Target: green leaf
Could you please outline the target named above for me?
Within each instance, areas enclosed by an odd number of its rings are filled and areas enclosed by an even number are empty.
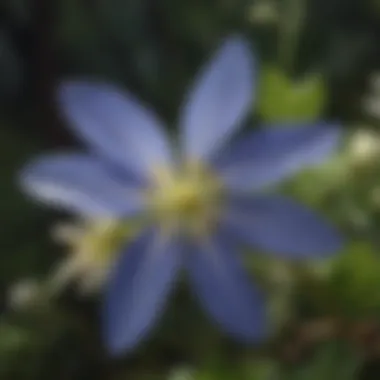
[[[257,359],[255,360],[250,360],[246,365],[244,369],[245,373],[244,380],[270,380],[278,378],[279,374],[279,367],[277,363],[273,360],[267,359]]]
[[[262,69],[259,87],[258,104],[257,108],[259,116],[266,122],[270,123],[283,122],[307,122],[320,118],[324,108],[327,96],[327,92],[325,84],[321,73],[312,73],[308,74],[302,78],[295,80],[288,77],[282,70],[277,67],[269,64]]]
[[[357,369],[361,363],[361,358],[356,352],[343,343],[333,341],[320,346],[311,360],[302,367],[298,366],[291,371],[287,373],[285,379],[288,380],[335,380],[339,379],[350,380],[354,380]]]
[[[363,241],[351,243],[345,253],[341,255],[335,263],[329,281],[328,287],[336,296],[345,311],[355,314],[359,314],[367,312],[380,311],[380,256],[373,248],[369,242]]]

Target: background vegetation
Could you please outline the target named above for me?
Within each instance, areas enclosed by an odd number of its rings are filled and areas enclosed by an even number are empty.
[[[0,378],[5,380],[32,379],[83,380],[160,380],[221,380],[225,379],[280,380],[380,379],[380,2],[376,0],[24,0],[2,0],[0,4],[0,224],[0,275],[1,297],[0,332]],[[57,245],[51,238],[52,225],[68,217],[31,204],[20,192],[15,181],[18,170],[27,160],[43,150],[77,145],[60,118],[54,103],[55,85],[67,76],[95,76],[124,85],[154,107],[174,127],[180,99],[196,70],[225,35],[239,31],[252,41],[261,64],[258,87],[258,103],[253,106],[254,115],[249,127],[254,128],[259,122],[308,122],[320,119],[341,120],[346,131],[343,144],[333,157],[321,167],[306,171],[284,184],[283,189],[336,221],[348,239],[345,250],[331,260],[300,265],[265,260],[259,256],[247,263],[253,272],[258,272],[269,293],[269,305],[273,319],[273,334],[264,347],[243,347],[230,341],[212,326],[185,289],[179,289],[164,319],[151,340],[132,355],[117,361],[107,358],[98,335],[97,297],[82,297],[70,286],[61,291],[53,302],[30,302],[38,284],[67,253],[68,248]]]

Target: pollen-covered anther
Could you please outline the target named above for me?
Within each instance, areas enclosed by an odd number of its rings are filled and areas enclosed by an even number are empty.
[[[176,172],[162,171],[155,172],[155,178],[153,186],[148,192],[146,197],[151,215],[165,228],[177,229],[180,228],[186,232],[195,235],[207,232],[217,217],[222,193],[222,188],[214,175],[199,165],[186,165],[184,170]]]

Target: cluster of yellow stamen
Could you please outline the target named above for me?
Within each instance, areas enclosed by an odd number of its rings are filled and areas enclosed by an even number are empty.
[[[152,185],[146,193],[146,200],[150,218],[160,225],[162,232],[167,233],[180,230],[193,236],[198,237],[208,233],[217,220],[223,194],[221,184],[215,176],[203,166],[194,163],[186,165],[179,171],[165,169],[155,170],[153,178]]]
[[[86,220],[80,221],[70,224],[62,224],[53,229],[54,239],[59,242],[66,244],[70,247],[70,251],[80,262],[99,263],[106,265],[113,260],[114,256],[125,242],[131,240],[140,227],[132,221],[124,221],[101,219],[96,219],[92,220]]]
[[[114,261],[122,248],[131,241],[141,228],[135,221],[125,221],[96,219],[78,221],[73,224],[63,224],[56,227],[53,231],[54,239],[68,246],[69,250],[67,258],[63,260],[52,274],[51,285],[51,292],[58,291],[74,280],[79,280],[79,289],[84,292],[90,292],[98,290],[103,284]]]

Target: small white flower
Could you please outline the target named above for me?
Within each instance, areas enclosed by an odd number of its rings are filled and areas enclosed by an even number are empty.
[[[372,162],[372,161],[380,156],[380,134],[372,130],[360,129],[353,134],[350,141],[348,148],[348,153],[351,159],[354,164],[367,164]]]
[[[195,377],[195,372],[192,368],[184,366],[185,367],[178,367],[171,370],[169,376],[168,375],[168,380],[193,380]]]
[[[39,299],[41,292],[41,284],[35,279],[28,278],[21,280],[13,285],[8,292],[8,301],[9,307],[15,311],[22,311],[28,309],[32,306],[36,305]]]
[[[279,12],[278,7],[275,1],[271,0],[257,0],[249,7],[247,15],[250,22],[254,24],[263,25],[267,25],[274,24],[278,21],[279,17]]]

